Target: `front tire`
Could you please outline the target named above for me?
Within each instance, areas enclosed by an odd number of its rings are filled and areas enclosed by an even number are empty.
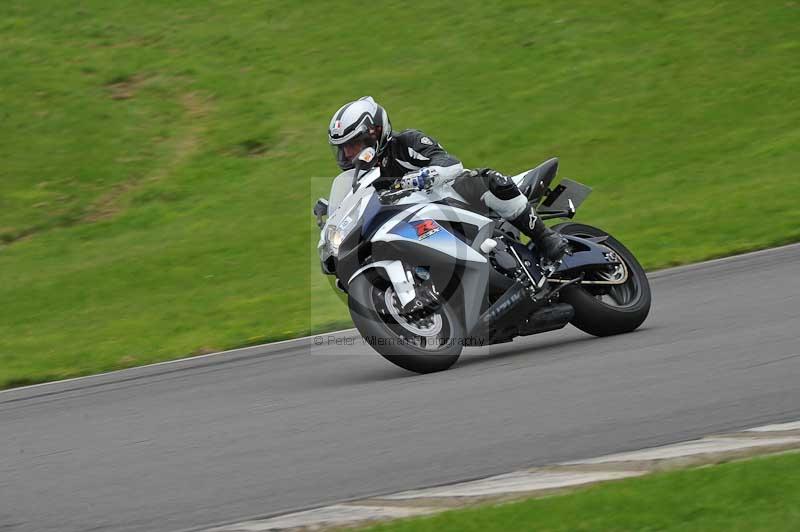
[[[393,299],[391,282],[376,275],[360,275],[350,283],[348,305],[352,319],[358,331],[374,350],[394,364],[412,372],[423,374],[441,371],[450,368],[459,358],[463,346],[461,341],[465,336],[463,328],[448,304],[444,304],[428,319],[433,323],[426,328],[404,320],[391,306]]]
[[[605,246],[615,253],[628,269],[628,279],[622,285],[578,285],[565,287],[561,293],[561,299],[574,307],[575,313],[571,323],[583,331],[596,336],[609,336],[633,331],[641,325],[649,314],[651,303],[651,293],[646,273],[632,253],[621,243],[604,231],[589,225],[576,223],[563,223],[552,227],[560,233],[583,238],[608,237],[601,245]]]

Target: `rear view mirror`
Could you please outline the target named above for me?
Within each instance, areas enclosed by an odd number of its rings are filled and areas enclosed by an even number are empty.
[[[375,149],[371,147],[367,147],[358,154],[358,160],[368,164],[372,162],[376,154]]]
[[[358,180],[359,179],[362,168],[370,168],[375,159],[376,153],[375,149],[371,147],[367,147],[358,154],[355,161],[354,172],[352,186],[354,192],[357,188]]]
[[[322,218],[328,215],[328,210],[329,202],[324,198],[319,198],[316,203],[313,209],[313,213],[317,219],[317,224],[320,229],[324,226],[325,222],[326,221]]]

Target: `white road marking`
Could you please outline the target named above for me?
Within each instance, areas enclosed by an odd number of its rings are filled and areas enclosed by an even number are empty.
[[[800,421],[769,425],[748,429],[747,432],[766,432],[783,431],[787,431],[800,430]]]
[[[421,507],[403,507],[338,504],[325,507],[279,516],[262,520],[249,521],[210,529],[206,532],[263,532],[275,530],[282,530],[303,527],[312,527],[340,525],[356,521],[393,518],[400,518],[427,514],[438,510],[437,509]]]
[[[709,438],[630,452],[614,454],[595,458],[565,462],[564,465],[582,465],[639,461],[662,460],[691,456],[701,454],[727,452],[755,448],[795,444],[800,444],[800,436],[795,437],[747,439],[741,438]]]
[[[368,520],[397,518],[436,513],[447,510],[448,506],[438,506],[440,498],[445,504],[449,498],[473,497],[489,497],[540,491],[644,475],[653,470],[652,463],[637,471],[620,470],[620,465],[629,462],[655,462],[691,456],[752,449],[767,451],[790,447],[800,447],[800,433],[782,436],[768,437],[715,436],[681,443],[553,465],[546,469],[531,469],[443,486],[406,491],[350,503],[332,505],[307,511],[292,513],[261,520],[254,520],[208,529],[204,532],[259,532],[298,529],[318,529],[330,526],[353,525]],[[800,431],[800,421],[770,425],[748,429],[747,432]],[[397,506],[404,501],[411,501],[425,498],[427,506]],[[610,470],[604,471],[597,469],[599,464],[609,464]],[[581,471],[575,469],[582,465],[592,465],[592,469]],[[394,505],[382,505],[381,501],[393,501]]]
[[[451,485],[425,489],[407,491],[379,498],[386,500],[401,500],[423,498],[462,497],[475,497],[544,490],[578,485],[601,481],[620,479],[645,474],[643,471],[591,471],[587,472],[567,471],[522,471]]]

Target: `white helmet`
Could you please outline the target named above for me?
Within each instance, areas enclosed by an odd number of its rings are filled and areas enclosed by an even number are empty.
[[[341,107],[332,117],[328,130],[328,140],[335,154],[337,162],[342,170],[348,170],[354,167],[353,161],[360,151],[367,147],[374,147],[378,156],[382,153],[391,135],[391,125],[386,111],[369,96],[365,96],[356,101],[350,102]]]

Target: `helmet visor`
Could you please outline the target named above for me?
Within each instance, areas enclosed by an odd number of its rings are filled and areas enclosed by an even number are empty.
[[[337,163],[342,170],[348,170],[354,168],[354,162],[361,151],[368,147],[377,148],[377,140],[366,132],[358,135],[344,143],[337,145],[331,145],[331,148],[336,158]]]

